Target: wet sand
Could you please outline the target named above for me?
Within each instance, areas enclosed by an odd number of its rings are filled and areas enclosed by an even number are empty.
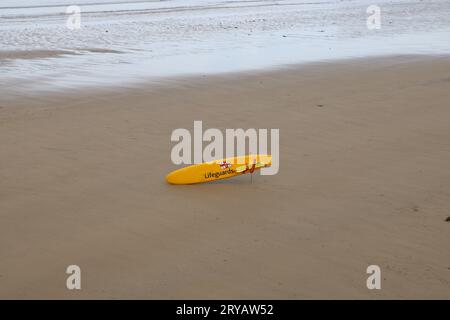
[[[312,64],[267,72],[234,74],[180,79],[119,89],[104,89],[0,98],[0,298],[356,298],[450,298],[450,224],[444,220],[450,215],[450,57],[406,56]],[[164,175],[175,167],[170,160],[170,134],[176,127],[192,130],[193,120],[203,120],[204,128],[280,128],[280,173],[275,176],[255,176],[251,185],[249,177],[195,186],[173,186],[165,184]],[[82,291],[70,291],[65,288],[66,266],[78,264],[82,271]],[[382,274],[382,289],[370,291],[366,286],[366,267],[372,264],[380,265]]]

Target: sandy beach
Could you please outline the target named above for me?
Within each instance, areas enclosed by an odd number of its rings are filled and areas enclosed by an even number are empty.
[[[346,299],[379,298],[450,298],[449,222],[444,221],[450,214],[450,57],[415,55],[315,63],[266,71],[168,79],[160,84],[148,83],[120,88],[84,89],[53,93],[11,95],[0,100],[0,298],[171,298],[342,298]],[[176,128],[192,129],[194,120],[202,120],[206,128],[280,128],[280,172],[274,176],[255,176],[252,184],[247,176],[219,183],[190,186],[170,186],[164,180],[165,174],[177,167],[170,162],[170,133]],[[82,290],[68,291],[65,286],[67,265],[78,264],[82,271]],[[382,290],[368,290],[366,268],[372,264],[380,265],[382,275]]]

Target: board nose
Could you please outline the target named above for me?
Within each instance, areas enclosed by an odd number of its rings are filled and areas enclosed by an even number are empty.
[[[176,181],[174,172],[170,172],[172,173],[167,174],[166,177],[165,176],[167,182],[171,184],[176,184]]]

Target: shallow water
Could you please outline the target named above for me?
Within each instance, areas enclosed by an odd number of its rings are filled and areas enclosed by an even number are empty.
[[[66,25],[67,18],[66,9],[72,0],[47,0],[43,1],[19,0],[3,0],[0,4],[0,83],[3,92],[19,90],[57,90],[85,86],[113,85],[153,78],[193,74],[206,74],[259,69],[312,61],[394,54],[450,54],[450,2],[441,0],[421,1],[376,1],[381,9],[381,30],[369,30],[366,25],[366,9],[373,1],[329,0],[239,1],[198,0],[141,1],[87,0],[76,1],[81,9],[81,29],[71,31]]]

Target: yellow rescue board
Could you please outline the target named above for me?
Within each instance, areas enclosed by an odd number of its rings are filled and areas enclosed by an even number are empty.
[[[189,184],[202,183],[229,178],[248,173],[252,173],[261,168],[270,166],[272,159],[271,155],[261,155],[249,155],[236,157],[232,157],[193,165],[176,170],[168,174],[166,177],[167,182],[173,184]]]

